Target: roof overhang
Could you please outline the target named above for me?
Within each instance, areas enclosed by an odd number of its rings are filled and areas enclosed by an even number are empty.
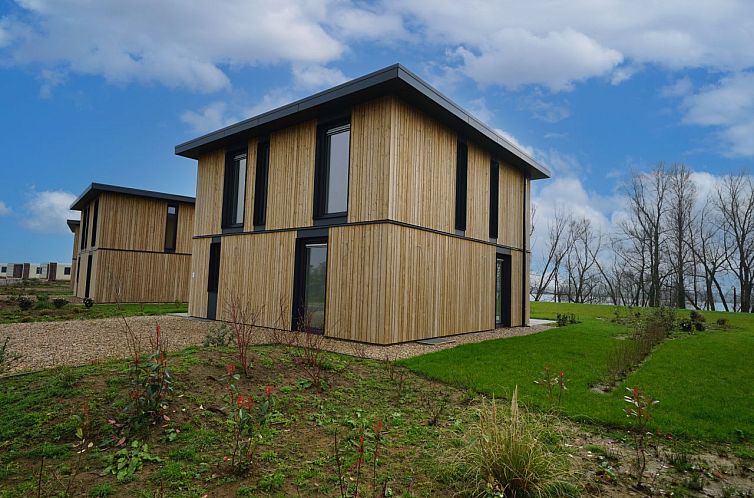
[[[175,146],[175,154],[197,160],[202,154],[221,148],[233,146],[254,136],[259,136],[311,119],[384,95],[395,95],[417,107],[465,137],[488,149],[492,155],[524,171],[533,179],[550,178],[550,171],[527,153],[477,119],[398,63],[303,99]]]
[[[75,232],[76,230],[80,225],[80,220],[70,219],[69,218],[66,222],[71,232]]]
[[[196,198],[192,197],[160,192],[144,190],[98,183],[91,183],[84,191],[72,204],[70,209],[80,211],[95,198],[101,193],[107,192],[138,197],[152,198],[169,201],[194,204]]]

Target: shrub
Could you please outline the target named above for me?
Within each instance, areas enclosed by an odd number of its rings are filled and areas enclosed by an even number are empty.
[[[647,357],[657,345],[664,341],[675,327],[675,315],[674,310],[667,308],[658,308],[642,319],[635,322],[634,329],[631,337],[618,343],[613,350],[609,351],[607,357],[607,375],[613,383],[629,373]],[[683,320],[680,327],[684,327]]]
[[[556,436],[541,419],[522,410],[518,405],[517,387],[512,397],[509,414],[500,413],[494,399],[490,402],[484,402],[480,409],[478,422],[474,423],[451,459],[451,469],[458,479],[463,492],[475,496],[545,497],[572,496],[575,490],[568,458],[556,449],[552,449],[543,442],[557,440]]]
[[[87,297],[83,299],[83,303],[86,308],[92,308],[94,304],[94,300],[92,298],[88,297]]]
[[[203,341],[203,347],[213,347],[217,346],[222,347],[231,345],[233,341],[233,335],[231,330],[227,324],[223,323],[218,326],[214,325],[209,328],[208,332]]]
[[[694,330],[694,325],[692,321],[688,319],[683,319],[679,321],[679,327],[682,331],[686,332],[690,332]]]
[[[647,430],[647,426],[651,418],[650,409],[659,402],[636,387],[630,388],[626,387],[629,395],[624,396],[624,401],[629,404],[624,410],[628,417],[634,420],[636,437],[636,456],[637,486],[641,486],[641,483],[646,466],[646,458],[645,453]]]
[[[130,400],[124,409],[129,416],[129,424],[131,429],[137,429],[146,423],[153,423],[160,419],[167,408],[167,397],[172,391],[172,375],[167,365],[166,342],[159,325],[156,326],[155,335],[150,338],[151,351],[146,354],[142,353],[140,341],[127,322],[123,317],[126,333],[126,338],[131,355],[128,371],[128,375],[131,386]]]
[[[726,318],[719,318],[716,322],[717,326],[724,329],[728,329],[730,327],[729,320]]]
[[[579,323],[574,313],[569,314],[565,313],[565,314],[558,313],[556,321],[557,321],[557,326],[561,327],[562,326]]]
[[[228,307],[228,314],[234,342],[237,348],[237,360],[245,376],[249,377],[250,371],[253,366],[251,358],[251,346],[258,327],[262,309],[260,308],[250,310],[244,305],[241,302],[237,296],[231,296]]]
[[[52,301],[54,308],[59,309],[63,307],[68,304],[69,304],[69,301],[63,298],[56,298]]]
[[[18,304],[20,310],[24,311],[28,311],[29,310],[33,307],[34,303],[31,298],[30,298],[26,296],[22,296],[17,299],[17,306]]]

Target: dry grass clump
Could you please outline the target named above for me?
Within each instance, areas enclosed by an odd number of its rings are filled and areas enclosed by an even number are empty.
[[[511,401],[510,409],[503,411],[495,400],[484,401],[479,411],[479,418],[462,437],[450,460],[453,478],[461,494],[477,497],[545,498],[551,497],[574,496],[578,493],[570,463],[570,457],[556,445],[560,435],[542,417],[526,412],[518,406],[517,387]]]

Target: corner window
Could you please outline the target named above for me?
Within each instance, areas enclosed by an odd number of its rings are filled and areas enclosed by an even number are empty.
[[[165,235],[164,248],[165,252],[175,252],[176,248],[178,220],[178,204],[168,204],[167,209]]]
[[[318,129],[317,150],[317,161],[315,169],[315,217],[325,217],[344,216],[347,210],[350,149],[350,118],[321,125]]]
[[[253,224],[256,227],[264,227],[266,220],[266,207],[269,162],[270,142],[268,140],[258,142],[257,149],[257,155],[255,175],[254,205]]]
[[[238,150],[227,153],[226,160],[223,202],[223,209],[222,228],[242,228],[244,219],[245,190],[246,182],[247,156],[246,150]]]
[[[489,237],[495,240],[498,236],[498,225],[499,193],[499,162],[493,159],[490,165],[490,193],[489,216]]]
[[[456,195],[455,224],[456,230],[462,231],[466,231],[467,203],[467,168],[468,147],[465,142],[459,139],[457,143],[457,158],[456,181]]]

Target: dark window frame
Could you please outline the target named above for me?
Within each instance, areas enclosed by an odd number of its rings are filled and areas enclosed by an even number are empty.
[[[65,268],[64,266],[64,275],[71,275],[71,267],[66,266]]]
[[[97,231],[98,223],[98,211],[99,199],[95,199],[93,208],[92,221],[92,228],[91,245],[92,247],[96,246]]]
[[[459,137],[457,141],[456,174],[455,213],[455,229],[462,232],[466,232],[467,224],[468,182],[468,145],[465,140]]]
[[[296,239],[295,251],[294,274],[293,300],[292,313],[292,331],[297,331],[301,325],[302,312],[305,302],[305,291],[306,281],[305,276],[306,254],[305,249],[307,245],[318,244],[325,244],[327,247],[327,257],[329,263],[329,244],[327,235],[320,237],[300,237]],[[300,332],[314,333],[324,335],[326,324],[324,320],[322,328],[310,328],[309,330]],[[326,269],[325,276],[325,293],[323,300],[326,316],[326,309],[327,303],[326,294],[328,274]]]
[[[512,294],[511,265],[511,256],[498,253],[496,254],[495,275],[495,308],[495,327],[498,328],[512,326],[511,309]],[[502,264],[502,291],[500,295],[501,303],[501,320],[497,321],[497,315],[496,310],[498,302],[497,283],[497,272],[498,264]]]
[[[489,237],[492,239],[498,239],[499,209],[499,173],[500,165],[498,161],[493,158],[490,163],[490,193],[489,216]]]
[[[0,273],[7,273],[7,266],[2,266],[4,267],[0,267]]]
[[[351,115],[347,114],[329,118],[320,122],[317,127],[316,137],[315,168],[313,217],[315,221],[320,220],[330,220],[334,223],[340,222],[347,217],[347,209],[350,192],[349,186],[350,174],[351,143],[350,139],[351,125]],[[348,169],[349,173],[346,188],[346,211],[327,212],[327,199],[329,191],[329,155],[328,137],[330,130],[340,128],[348,126],[349,136],[349,154]]]
[[[177,202],[168,202],[166,208],[166,218],[164,244],[164,252],[169,253],[175,253],[177,246],[177,240],[179,217],[179,206]],[[174,217],[174,221],[172,234],[168,234],[168,230],[171,217]],[[170,212],[170,208],[175,208],[175,213],[171,215]],[[172,235],[169,241],[169,235]]]
[[[268,138],[258,141],[257,147],[254,194],[253,219],[253,225],[255,229],[263,230],[266,224],[266,211],[268,187],[269,166],[270,154],[270,142]]]
[[[248,145],[231,148],[226,151],[225,162],[223,191],[222,214],[221,226],[224,232],[235,231],[242,231],[245,217],[245,213],[241,212],[241,222],[235,221],[238,214],[238,196],[240,173],[240,168],[235,168],[235,159],[240,156],[245,156],[246,162],[246,171],[244,175],[244,187],[243,191],[244,199],[244,207],[242,211],[245,211],[246,201],[246,184],[248,180]]]
[[[86,298],[90,297],[91,283],[91,274],[93,261],[93,257],[92,253],[89,253],[87,259],[87,273],[86,277],[84,297]]]
[[[88,242],[88,230],[89,208],[88,206],[83,209],[81,216],[80,231],[80,249],[86,249]]]

